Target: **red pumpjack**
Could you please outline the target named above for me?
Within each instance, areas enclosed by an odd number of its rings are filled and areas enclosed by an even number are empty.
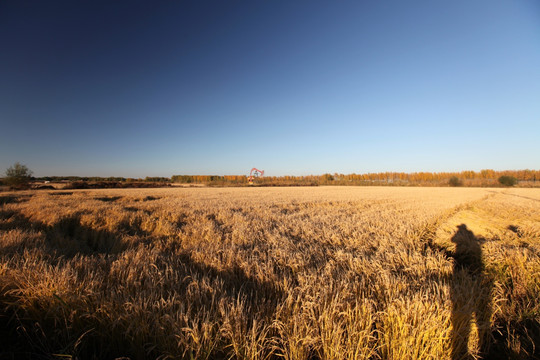
[[[250,174],[249,178],[248,176],[248,181],[249,185],[253,185],[255,178],[262,177],[264,174],[264,170],[259,170],[256,168],[252,168]]]

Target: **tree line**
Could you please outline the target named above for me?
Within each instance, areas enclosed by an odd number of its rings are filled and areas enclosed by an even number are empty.
[[[300,176],[268,176],[256,178],[254,184],[261,186],[287,186],[348,185],[402,185],[442,186],[446,185],[455,186],[492,186],[505,183],[498,181],[502,177],[516,178],[516,182],[533,185],[540,179],[540,170],[512,170],[498,171],[489,169],[478,171],[444,172],[415,172],[411,173],[399,172],[387,172],[356,174],[341,174],[337,173],[331,174]],[[173,175],[170,182],[185,184],[224,185],[248,185],[248,177],[244,175]]]
[[[443,172],[415,172],[411,173],[399,172],[387,172],[356,174],[350,174],[328,173],[320,175],[294,176],[290,175],[280,176],[269,176],[259,177],[254,180],[254,185],[261,186],[307,186],[330,185],[374,185],[397,186],[496,186],[500,185],[511,186],[518,184],[522,186],[540,186],[537,182],[540,178],[540,170],[512,170],[498,171],[490,169],[486,169],[479,171]],[[171,183],[186,184],[199,184],[213,186],[247,186],[249,182],[247,175],[174,175],[170,177],[148,177],[144,178],[106,177],[54,176],[40,177],[36,178],[32,176],[32,171],[20,163],[15,163],[12,167],[8,168],[3,179],[0,179],[0,184],[8,185],[12,188],[27,188],[31,182],[66,182],[87,184],[92,183],[112,183],[123,184],[122,187],[138,184],[143,187],[142,183],[162,184],[166,186]]]
[[[115,177],[98,177],[64,176],[45,176],[43,177],[38,177],[32,178],[32,180],[39,181],[46,181],[55,182],[68,181],[72,182],[76,181],[97,182],[109,181],[110,182],[169,182],[172,180],[167,177],[153,177],[137,178]]]

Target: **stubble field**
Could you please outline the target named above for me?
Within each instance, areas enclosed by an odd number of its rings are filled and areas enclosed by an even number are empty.
[[[320,187],[316,188],[199,188],[16,192],[0,194],[0,342],[0,358],[41,358],[222,359],[401,359],[540,358],[540,190],[534,189],[410,188],[386,187]]]

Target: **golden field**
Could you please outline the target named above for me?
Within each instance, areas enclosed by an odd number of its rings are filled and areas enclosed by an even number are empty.
[[[0,337],[5,344],[0,350],[0,358],[155,359],[407,359],[540,358],[540,190],[528,189],[355,187],[313,187],[305,188],[193,188],[50,191],[0,193]]]

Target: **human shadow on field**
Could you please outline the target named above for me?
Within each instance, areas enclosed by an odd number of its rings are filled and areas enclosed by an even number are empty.
[[[452,325],[452,360],[473,359],[469,351],[469,338],[476,338],[479,356],[484,356],[489,353],[489,346],[491,342],[490,320],[492,313],[492,296],[493,280],[486,276],[481,245],[484,239],[476,236],[469,230],[465,224],[461,224],[451,240],[457,245],[453,254],[454,263],[451,286],[452,313],[451,317]],[[473,319],[477,329],[477,335],[473,337],[472,330]]]

